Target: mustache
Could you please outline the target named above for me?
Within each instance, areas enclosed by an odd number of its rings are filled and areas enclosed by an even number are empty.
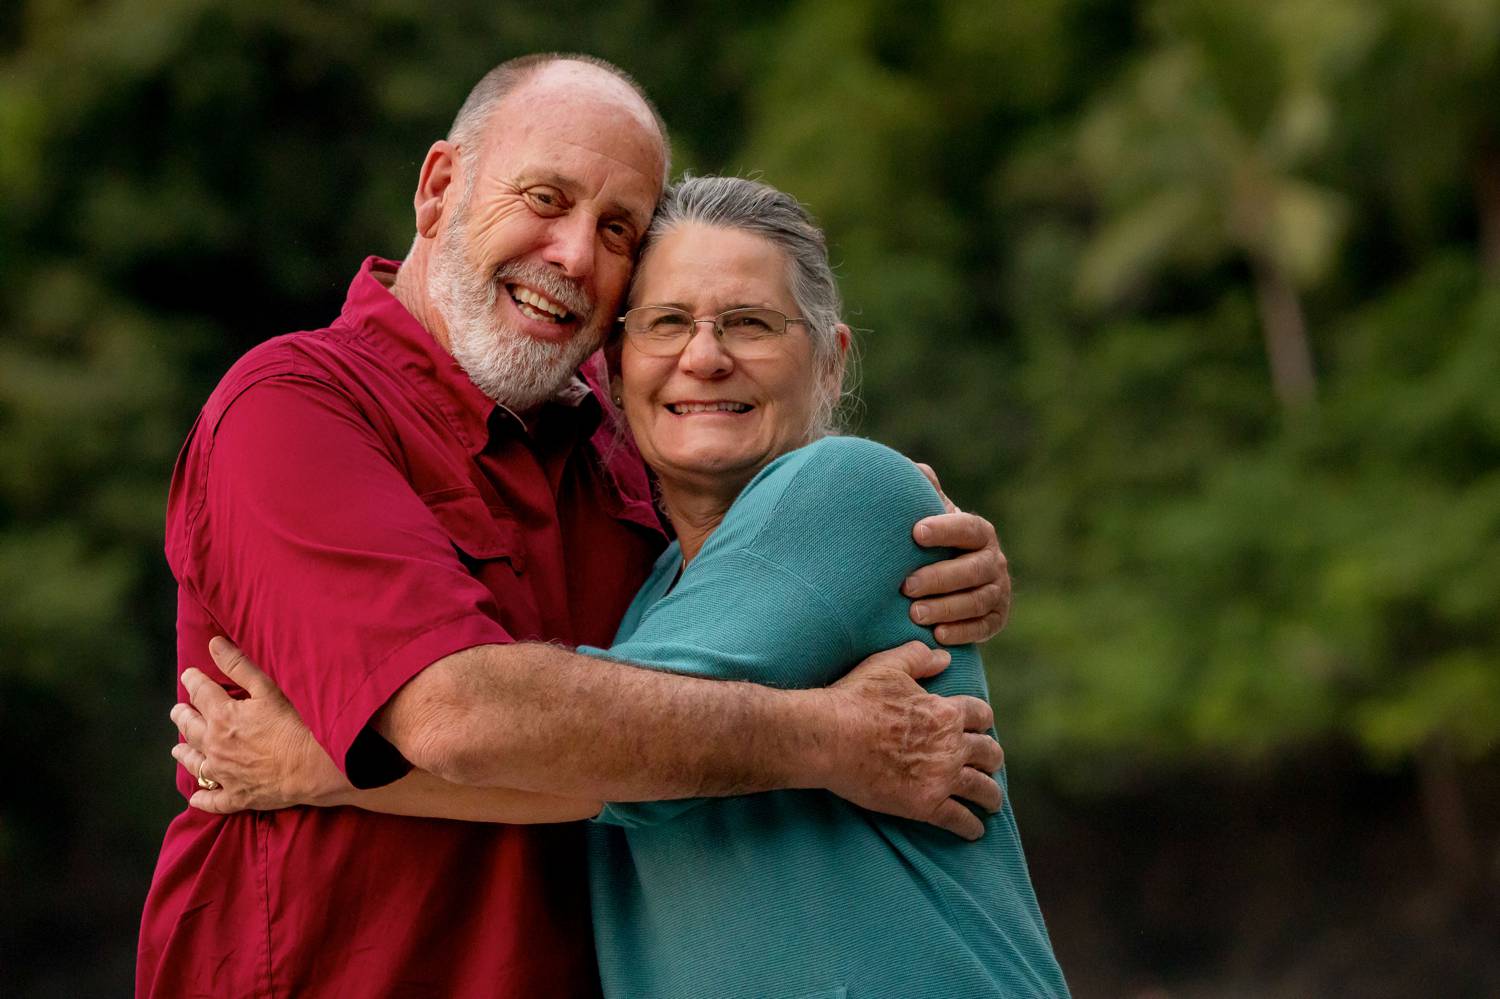
[[[580,282],[558,273],[555,269],[542,265],[520,261],[512,261],[501,265],[494,273],[493,280],[496,286],[511,283],[521,283],[533,288],[564,307],[585,323],[592,318],[596,303],[583,289]]]

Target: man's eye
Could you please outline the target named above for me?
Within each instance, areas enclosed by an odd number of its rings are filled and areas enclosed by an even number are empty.
[[[550,214],[554,214],[563,207],[563,201],[561,196],[558,192],[546,189],[534,189],[527,192],[527,198],[535,209]]]
[[[614,249],[625,251],[633,251],[635,242],[634,231],[632,227],[624,222],[616,221],[605,223],[603,229],[607,243]]]

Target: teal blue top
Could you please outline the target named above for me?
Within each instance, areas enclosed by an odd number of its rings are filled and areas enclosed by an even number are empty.
[[[612,997],[868,997],[1067,996],[1033,892],[1009,798],[976,844],[923,825],[866,812],[823,791],[784,791],[732,798],[607,805],[592,833],[590,877],[597,948],[605,993]],[[936,493],[908,459],[872,441],[835,436],[783,456],[756,475],[676,583],[682,553],[675,544],[663,555],[627,612],[612,649],[583,651],[684,673],[784,687],[825,686],[872,653],[916,639],[935,644],[930,632],[911,623],[899,583],[915,568],[943,557],[911,541],[912,524],[944,509]],[[982,666],[974,646],[955,647],[950,668],[926,685],[934,692],[988,697]]]

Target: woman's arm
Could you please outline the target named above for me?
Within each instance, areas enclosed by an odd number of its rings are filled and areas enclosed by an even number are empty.
[[[366,790],[354,789],[315,740],[279,687],[225,639],[214,639],[209,648],[217,666],[252,695],[237,710],[234,738],[206,771],[202,744],[208,726],[203,715],[220,701],[230,700],[222,688],[196,669],[184,672],[183,680],[193,703],[174,706],[172,717],[185,741],[174,747],[171,754],[191,775],[217,781],[221,788],[195,792],[191,805],[219,815],[246,810],[270,810],[300,805],[322,807],[351,806],[386,814],[512,824],[554,823],[590,818],[600,811],[600,803],[537,792],[455,785],[418,769],[387,786]]]

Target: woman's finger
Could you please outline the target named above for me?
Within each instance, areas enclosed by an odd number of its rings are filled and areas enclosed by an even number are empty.
[[[190,796],[189,805],[195,809],[214,814],[228,814],[245,810],[245,805],[238,803],[240,796],[236,790],[226,787],[213,790],[198,790]]]
[[[171,709],[169,716],[184,740],[196,748],[201,748],[207,727],[203,716],[189,704],[178,703]]]
[[[181,674],[181,681],[187,692],[192,705],[200,713],[206,714],[232,699],[222,687],[200,670],[190,667]]]
[[[201,751],[186,743],[177,743],[170,753],[180,766],[196,781],[198,774],[199,765],[206,765],[206,758]],[[212,774],[205,774],[206,777]]]
[[[217,667],[232,681],[250,694],[252,698],[273,696],[280,693],[279,687],[247,657],[234,643],[222,636],[217,636],[209,642],[209,651]]]

